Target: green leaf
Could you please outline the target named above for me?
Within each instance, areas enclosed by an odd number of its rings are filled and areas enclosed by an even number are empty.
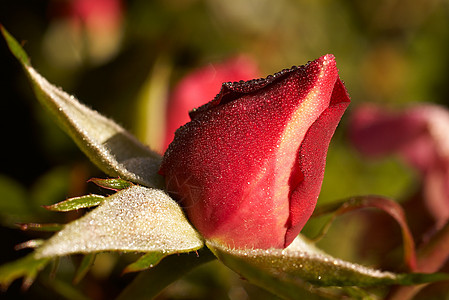
[[[2,26],[0,28],[11,51],[21,63],[32,85],[37,98],[53,115],[60,125],[70,136],[84,153],[103,171],[110,176],[119,177],[150,187],[163,187],[163,178],[157,174],[161,159],[160,155],[140,143],[137,139],[116,123],[84,105],[80,103],[77,99],[51,84],[32,67],[28,57],[20,45]]]
[[[26,288],[30,286],[36,277],[39,271],[40,271],[47,265],[51,258],[36,258],[34,254],[31,254],[20,259],[10,263],[0,266],[0,287],[5,290],[13,281],[19,278],[24,277],[23,287]]]
[[[163,289],[176,280],[180,278],[193,269],[216,258],[207,248],[203,248],[197,252],[199,253],[187,253],[176,255],[172,255],[166,258],[154,267],[138,274],[134,280],[125,288],[116,300],[139,299],[152,299],[158,295]]]
[[[119,178],[105,179],[95,178],[93,178],[88,181],[92,182],[99,186],[103,188],[114,190],[116,191],[124,189],[129,187],[133,185],[132,182],[127,181]]]
[[[0,24],[0,29],[11,51],[22,64],[26,65],[30,65],[30,60],[28,56],[21,46],[14,37],[12,37],[6,29],[1,25]]]
[[[44,243],[44,245],[36,250],[36,257],[46,257],[59,256],[77,253],[88,253],[106,251],[120,251],[159,252],[169,254],[199,250],[204,244],[200,236],[187,220],[179,205],[161,190],[152,189],[139,186],[133,186],[108,197],[101,205],[84,216],[67,225],[60,231]]]
[[[44,206],[43,207],[49,210],[54,211],[64,212],[71,211],[83,208],[87,208],[97,206],[104,201],[105,197],[100,195],[86,195],[84,196],[71,198],[61,202],[52,205]]]
[[[345,287],[349,289],[353,286],[362,287],[369,287],[398,284],[403,285],[417,284],[434,281],[449,279],[447,274],[421,274],[417,273],[399,274],[381,271],[341,260],[326,254],[309,244],[300,236],[286,249],[231,249],[208,241],[207,245],[216,256],[227,266],[251,282],[285,298],[294,298],[297,289],[313,287],[325,292],[327,287]]]
[[[75,284],[78,284],[84,277],[93,265],[96,255],[97,254],[91,253],[84,256],[82,261],[77,271],[73,280],[74,285]]]
[[[129,265],[124,269],[123,273],[135,272],[140,271],[151,268],[157,265],[163,258],[167,256],[167,254],[160,252],[151,252],[146,254],[145,254],[141,257],[135,262]]]

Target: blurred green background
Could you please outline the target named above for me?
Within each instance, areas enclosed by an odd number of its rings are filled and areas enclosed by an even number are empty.
[[[71,1],[55,0],[1,0],[0,5],[0,21],[24,46],[37,70],[50,81],[77,97],[83,102],[117,121],[132,132],[139,133],[143,122],[135,118],[140,108],[139,96],[149,76],[160,61],[171,71],[164,88],[171,90],[181,78],[196,68],[243,53],[253,58],[258,64],[264,76],[294,65],[300,65],[327,53],[335,54],[341,76],[352,98],[352,108],[367,101],[397,108],[415,102],[449,103],[449,0],[337,0],[260,0],[240,1],[234,0],[98,1],[99,15],[82,26],[74,21]],[[66,222],[77,216],[48,213],[39,206],[90,192],[103,192],[85,182],[90,178],[103,175],[93,167],[71,141],[55,124],[38,104],[22,71],[2,40],[0,44],[1,110],[2,139],[0,173],[1,263],[23,256],[26,251],[15,252],[14,245],[37,236],[16,230],[14,224],[18,222]],[[347,141],[345,133],[351,108],[337,130],[329,151],[325,180],[319,202],[324,203],[354,195],[381,194],[400,200],[414,194],[419,187],[415,174],[393,157],[378,161],[368,161],[359,156]],[[207,299],[212,295],[217,299],[272,299],[271,295],[249,285],[216,263],[199,270],[189,279],[178,281],[160,299]],[[361,241],[360,233],[363,215],[339,219],[320,246],[338,257],[378,265],[380,253],[373,249],[364,255],[353,245]],[[5,296],[28,298],[82,297],[72,290],[69,275],[73,270],[73,262],[63,261],[59,267],[58,280],[53,283],[46,277],[27,294],[18,293],[19,285],[15,284]],[[93,281],[80,284],[80,291],[97,299],[106,299],[117,293],[132,277],[111,276],[120,270],[107,264],[112,259],[105,255],[105,273],[90,275]],[[304,228],[307,235],[313,236],[323,222],[317,219]]]

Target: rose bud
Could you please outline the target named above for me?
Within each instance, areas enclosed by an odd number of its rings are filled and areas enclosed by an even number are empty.
[[[288,246],[299,233],[313,211],[321,188],[328,145],[341,117],[350,101],[346,90],[339,76],[333,55],[326,55],[303,66],[282,71],[266,78],[244,82],[224,83],[220,92],[213,100],[190,113],[191,121],[177,130],[173,141],[164,155],[159,174],[165,176],[167,191],[183,205],[191,222],[206,239],[237,248],[283,248]]]

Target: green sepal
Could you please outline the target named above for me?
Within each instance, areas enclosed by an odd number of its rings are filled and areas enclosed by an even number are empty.
[[[27,54],[22,47],[12,35],[0,24],[0,29],[11,51],[18,60],[23,64],[29,66],[30,64],[30,60]]]
[[[161,252],[151,252],[143,255],[135,262],[127,266],[123,271],[124,275],[126,273],[141,271],[151,268],[155,266],[164,258],[169,255]]]
[[[79,267],[78,268],[74,278],[73,281],[74,284],[78,284],[84,277],[91,268],[93,265],[96,257],[96,253],[91,253],[84,256]]]
[[[11,283],[15,280],[22,277],[24,278],[23,283],[23,288],[25,289],[29,287],[32,283],[36,277],[39,272],[50,262],[51,258],[36,258],[33,253],[24,257],[13,262],[8,263],[4,265],[0,266],[0,287],[4,289],[8,288]]]
[[[46,209],[51,211],[66,212],[80,209],[84,208],[88,208],[100,205],[104,201],[105,197],[100,195],[96,195],[90,194],[92,195],[87,195],[78,197],[70,198],[52,205],[42,206]]]
[[[128,181],[118,178],[103,179],[99,178],[93,178],[88,181],[92,182],[99,186],[103,188],[112,190],[117,191],[130,187],[134,184],[132,182]]]

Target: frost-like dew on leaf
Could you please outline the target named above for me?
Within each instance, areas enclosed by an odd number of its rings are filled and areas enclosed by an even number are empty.
[[[97,112],[80,103],[75,97],[68,94],[50,83],[32,67],[26,54],[20,45],[5,29],[1,29],[11,51],[21,63],[29,78],[37,98],[53,115],[60,125],[70,136],[85,154],[104,172],[111,176],[118,176],[149,187],[162,187],[162,179],[157,173],[160,164],[161,156],[145,146],[123,128],[110,119],[103,116]]]
[[[142,144],[124,129],[114,122],[95,111],[80,103],[77,99],[52,85],[33,68],[25,65],[25,69],[28,73],[34,87],[35,93],[38,98],[56,117],[65,131],[70,135],[80,148],[98,167],[111,176],[119,176],[147,186],[160,187],[161,180],[157,174],[160,162],[160,157]]]
[[[86,253],[115,250],[121,251],[162,252],[167,254],[197,250],[202,247],[203,243],[200,237],[193,227],[189,224],[178,204],[162,191],[138,186],[134,186],[121,191],[109,197],[103,204],[83,217],[67,225],[46,242],[43,246],[36,250],[36,257],[45,257],[58,256],[76,253]]]
[[[226,265],[253,283],[284,297],[291,298],[297,289],[313,287],[319,288],[321,292],[329,292],[331,287],[346,287],[350,290],[353,286],[364,287],[399,284],[416,284],[433,281],[446,280],[447,276],[440,274],[423,274],[415,273],[399,274],[382,271],[338,259],[324,253],[299,236],[287,249],[232,249],[208,242],[208,246],[217,257]]]

